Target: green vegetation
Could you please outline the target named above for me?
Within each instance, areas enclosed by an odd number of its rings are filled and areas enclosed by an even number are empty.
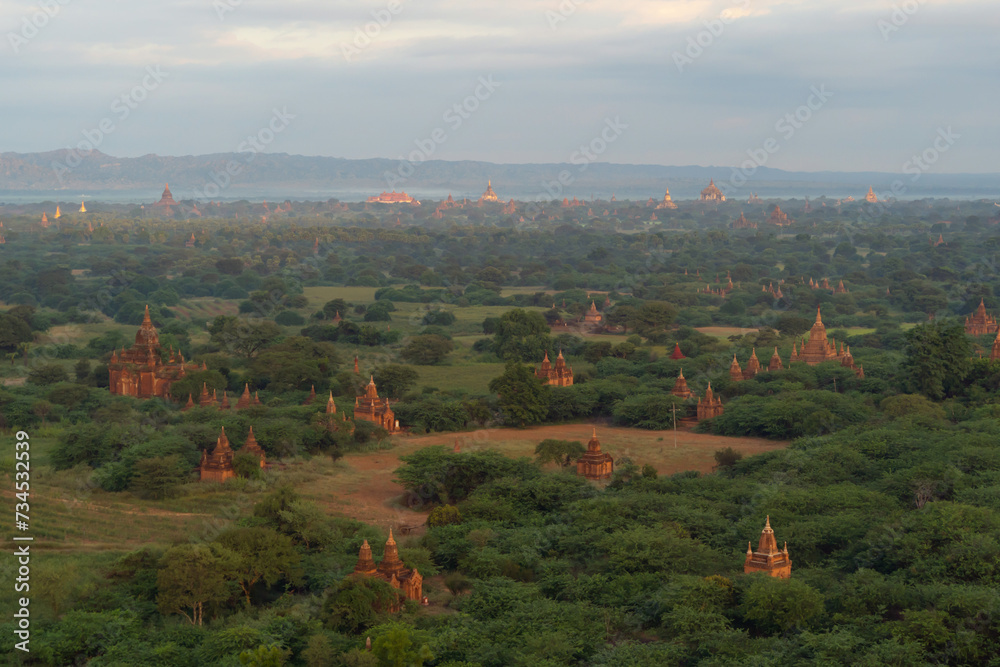
[[[682,206],[652,226],[645,205],[621,201],[615,218],[545,203],[524,218],[484,210],[452,209],[439,221],[426,206],[379,217],[354,205],[272,217],[264,227],[242,202],[240,220],[161,221],[99,212],[91,234],[73,213],[46,230],[31,216],[5,210],[0,283],[0,429],[31,433],[33,531],[31,655],[14,651],[12,618],[0,619],[4,659],[42,665],[564,665],[991,664],[999,650],[1000,513],[1000,364],[989,360],[995,335],[968,336],[961,322],[980,305],[1000,313],[1000,292],[993,270],[1000,241],[990,202],[921,201],[878,207],[821,201],[781,203],[798,221],[789,232],[727,229],[741,209],[758,218],[763,205]],[[405,442],[366,421],[352,421],[355,400],[372,378],[406,430],[418,433],[584,422],[660,430],[687,424],[696,402],[670,393],[681,370],[696,397],[711,385],[726,409],[694,428],[711,435],[792,441],[788,448],[748,457],[720,437],[713,474],[660,471],[621,442],[612,480],[595,485],[571,473],[586,446],[580,441],[539,438],[532,459],[507,457],[463,436],[459,453],[441,445],[406,451],[394,475],[404,494],[370,501],[385,517],[379,528],[340,516],[338,489],[304,498],[303,484]],[[147,305],[160,337],[162,362],[185,360],[185,378],[173,384],[169,401],[111,396],[107,364],[132,342]],[[363,541],[381,559],[387,524],[398,528],[400,558],[423,575],[428,607],[406,600],[385,581],[350,576]],[[790,581],[742,573],[747,542],[756,543],[767,516],[794,563]],[[787,361],[814,323],[818,307],[830,337],[849,350],[863,374],[834,360],[813,366]],[[196,469],[224,428],[235,451],[235,478],[223,484],[199,484]],[[561,351],[575,375],[572,387],[547,386],[533,372],[544,355]],[[263,403],[239,410],[182,406],[206,389],[234,404],[247,386]],[[735,382],[728,373],[734,354],[744,369],[754,349],[765,367],[775,348],[785,368]],[[251,427],[272,466],[241,450]],[[592,301],[604,316],[600,327],[581,322]],[[376,477],[370,468],[356,469],[359,486]],[[811,287],[823,278],[850,291]],[[13,457],[4,468],[12,489]]]

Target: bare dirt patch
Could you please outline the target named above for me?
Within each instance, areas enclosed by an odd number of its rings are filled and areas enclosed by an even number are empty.
[[[332,512],[385,527],[420,524],[426,520],[426,512],[413,512],[399,503],[404,489],[393,480],[395,470],[400,464],[399,458],[427,446],[442,445],[453,448],[457,440],[461,452],[494,449],[510,457],[532,457],[536,444],[546,439],[575,440],[585,444],[590,440],[594,427],[588,424],[542,426],[525,429],[482,429],[477,431],[419,436],[394,436],[394,449],[374,453],[350,454],[341,459],[336,472],[304,483],[298,490]],[[627,456],[639,465],[652,464],[662,476],[692,470],[710,474],[715,464],[714,451],[730,447],[748,456],[783,448],[787,442],[752,438],[734,438],[695,433],[678,429],[675,448],[673,430],[652,431],[597,425],[597,435],[603,450],[617,459]]]

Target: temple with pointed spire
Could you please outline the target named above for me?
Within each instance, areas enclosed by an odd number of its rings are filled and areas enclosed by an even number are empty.
[[[800,350],[792,355],[791,362],[802,361],[810,365],[816,365],[828,361],[841,361],[842,355],[837,352],[835,341],[827,339],[826,328],[822,321],[820,308],[817,307],[816,321],[811,327],[808,341],[802,341]]]
[[[722,192],[714,183],[714,179],[710,179],[710,183],[709,186],[702,190],[700,194],[700,201],[705,202],[723,202],[727,199]]]
[[[591,305],[584,317],[584,321],[588,323],[597,324],[603,320],[603,315],[597,310],[596,303],[593,299]]]
[[[170,391],[171,385],[186,376],[186,369],[183,353],[177,358],[171,348],[167,363],[163,361],[157,330],[152,324],[148,306],[146,306],[143,321],[135,336],[134,345],[127,350],[113,352],[108,364],[109,374],[109,387],[111,394],[127,396],[144,399],[156,397],[171,401]]]
[[[491,180],[488,180],[488,185],[486,190],[483,194],[479,199],[479,203],[493,203],[499,201],[499,197],[495,192],[492,187]]]
[[[988,314],[985,307],[983,298],[974,313],[966,317],[965,322],[965,330],[968,335],[977,336],[997,333],[999,328],[996,319]]]
[[[671,391],[671,394],[680,398],[685,399],[691,398],[694,395],[688,387],[685,377],[683,375],[683,370],[681,369],[673,387]]]
[[[788,554],[787,542],[782,550],[778,549],[773,529],[771,528],[768,515],[759,540],[758,548],[755,552],[749,542],[744,567],[744,573],[763,572],[773,577],[787,579],[791,577],[791,561]]]
[[[998,331],[997,335],[992,345],[991,353],[989,359],[991,362],[1000,360],[1000,331]]]
[[[761,365],[753,347],[752,353],[747,365],[746,369],[743,370],[743,377],[748,380],[754,378],[762,369]]]
[[[662,200],[656,205],[656,209],[668,209],[670,210],[677,209],[677,205],[672,199],[668,189],[669,188],[665,189],[665,194]]]
[[[551,363],[547,351],[541,364],[540,368],[535,370],[535,375],[546,382],[546,384],[553,386],[573,386],[573,377],[572,367],[567,366],[561,350],[559,351],[554,367]]]
[[[204,449],[199,467],[200,481],[223,482],[236,476],[232,463],[234,454],[223,427],[213,450],[210,454]]]
[[[168,184],[165,184],[165,188],[159,201],[151,205],[150,211],[162,215],[173,215],[179,204],[173,197]]]
[[[783,370],[784,368],[783,364],[778,352],[777,347],[775,347],[773,354],[769,362],[768,367],[768,371],[772,372],[774,371]]]
[[[382,398],[378,396],[377,389],[372,375],[369,383],[365,388],[364,394],[356,398],[354,413],[354,418],[372,422],[382,427],[390,433],[396,433],[399,429],[399,422],[395,420],[394,413],[390,407],[388,398]]]
[[[240,451],[240,453],[248,453],[256,456],[259,460],[259,465],[261,469],[266,469],[266,455],[264,451],[260,446],[255,437],[252,426],[250,426],[247,438],[243,447]]]
[[[696,409],[696,413],[698,421],[713,418],[723,414],[724,410],[721,399],[715,396],[709,381],[704,398],[699,397]]]
[[[600,443],[596,435],[596,428],[593,428],[592,437],[588,443],[586,452],[577,462],[577,473],[589,480],[596,480],[607,479],[612,476],[614,465],[612,456],[601,451]]]
[[[376,566],[370,546],[365,539],[359,551],[359,557],[354,569],[353,575],[381,579],[400,591],[407,600],[421,601],[423,597],[422,584],[423,578],[417,569],[408,569],[398,556],[398,548],[390,528],[382,560]],[[401,608],[401,601],[390,607],[387,611],[394,612]]]
[[[865,196],[865,201],[870,203],[874,203],[878,202],[878,199],[876,193],[875,194],[871,185],[868,191]]]
[[[729,375],[730,373],[730,380],[733,382],[738,382],[744,380],[743,372],[734,352],[732,363],[730,367]]]

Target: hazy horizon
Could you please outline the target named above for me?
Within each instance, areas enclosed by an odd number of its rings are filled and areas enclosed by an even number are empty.
[[[770,0],[676,2],[645,0],[521,0],[475,4],[381,0],[356,4],[221,1],[122,6],[103,0],[83,5],[66,0],[43,16],[37,4],[7,3],[0,10],[8,57],[0,60],[0,76],[15,93],[1,100],[0,152],[33,153],[90,144],[110,156],[195,155],[237,151],[249,136],[261,136],[279,113],[285,124],[259,148],[267,152],[359,158],[473,160],[509,164],[541,164],[580,161],[656,165],[741,165],[750,161],[789,171],[900,172],[917,163],[922,173],[993,173],[1000,137],[991,113],[1000,101],[997,73],[980,54],[990,53],[999,19],[986,0],[816,3]]]

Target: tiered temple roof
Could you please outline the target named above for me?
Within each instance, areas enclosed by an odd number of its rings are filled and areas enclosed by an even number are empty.
[[[865,201],[872,203],[874,203],[878,201],[877,195],[874,193],[872,185],[870,186],[868,191],[865,196]]]
[[[203,455],[199,467],[200,481],[209,481],[222,482],[236,476],[232,463],[234,453],[231,448],[223,426],[214,450],[209,454],[207,450],[203,450]]]
[[[610,454],[602,453],[599,440],[596,435],[596,428],[594,428],[591,438],[587,446],[587,451],[577,462],[577,473],[591,480],[597,480],[610,478],[613,472],[613,458]]]
[[[164,214],[172,215],[175,209],[179,204],[175,201],[169,188],[169,184],[165,184],[165,190],[164,190],[160,200],[151,206],[151,210]]]
[[[395,588],[401,591],[407,599],[421,601],[423,597],[422,588],[423,579],[417,569],[407,569],[400,559],[398,553],[398,547],[390,529],[382,561],[376,566],[369,545],[365,539],[360,549],[358,561],[354,569],[354,575],[373,577],[387,582]],[[400,605],[396,604],[388,611],[399,611]]]
[[[756,229],[758,226],[756,222],[752,222],[747,219],[741,210],[740,216],[732,224],[732,229]]]
[[[258,443],[254,435],[252,426],[250,426],[247,439],[243,447],[240,451],[241,453],[245,452],[257,456],[260,462],[260,468],[262,469],[266,468],[266,456],[264,451]]]
[[[775,347],[773,354],[769,362],[768,371],[772,371],[783,370],[784,366],[778,352],[777,347]]]
[[[699,397],[696,409],[697,419],[700,420],[713,418],[723,414],[724,409],[720,398],[716,398],[709,382],[704,398]]]
[[[367,202],[372,203],[399,204],[407,204],[419,206],[420,202],[404,192],[398,192],[393,191],[389,193],[383,191],[380,195],[372,196],[368,197]]]
[[[675,347],[671,354],[669,358],[673,360],[680,360],[687,358],[683,354],[679,347],[679,343],[675,342]]]
[[[743,372],[744,379],[751,379],[762,370],[762,368],[754,348],[746,368]]]
[[[802,361],[810,365],[815,365],[828,361],[840,360],[842,356],[838,353],[834,342],[827,339],[825,326],[822,321],[820,308],[818,306],[816,320],[811,328],[808,341],[803,342],[798,355],[793,357],[791,361]]]
[[[399,431],[399,423],[395,420],[394,413],[391,409],[387,398],[380,398],[377,393],[377,389],[372,376],[362,396],[356,398],[354,414],[355,418],[375,423],[391,433]]]
[[[671,391],[672,395],[685,399],[691,398],[693,394],[688,387],[686,380],[683,375],[683,371],[681,368],[678,378],[676,379],[675,384]]]
[[[724,202],[726,198],[719,188],[714,183],[714,179],[710,179],[710,183],[709,186],[702,190],[700,194],[700,201]]]
[[[768,223],[778,226],[786,226],[792,224],[795,220],[790,219],[787,214],[782,211],[778,205],[776,205],[768,218]]]
[[[656,206],[657,209],[676,209],[677,205],[672,199],[668,189],[666,189],[665,194],[663,198]]]
[[[760,537],[758,548],[755,552],[749,542],[746,556],[744,569],[744,573],[764,572],[773,577],[780,578],[790,578],[791,572],[791,561],[789,557],[786,542],[783,549],[779,551],[773,530],[770,525],[768,516]]]
[[[732,363],[730,367],[730,380],[734,382],[742,381],[744,379],[743,372],[734,352]]]
[[[592,323],[598,323],[602,321],[603,317],[599,311],[597,310],[595,301],[592,300],[590,308],[584,317],[584,321]]]
[[[999,328],[998,327],[997,320],[986,312],[984,301],[982,298],[976,312],[967,317],[965,321],[965,330],[967,334],[975,336],[997,333]]]
[[[108,364],[109,374],[109,389],[112,394],[144,398],[159,397],[170,401],[170,388],[173,383],[185,377],[186,372],[183,354],[179,361],[175,360],[172,353],[167,363],[163,363],[158,334],[151,321],[148,305],[146,306],[143,321],[136,334],[133,347],[120,353],[114,352]]]
[[[548,385],[557,386],[572,386],[574,378],[572,368],[567,366],[561,350],[559,353],[556,360],[555,366],[552,365],[546,352],[540,368],[536,369],[535,375],[541,379],[545,380]]]
[[[989,359],[991,361],[995,361],[1000,360],[1000,331],[998,331],[997,335],[993,343],[991,353]]]
[[[491,180],[488,180],[488,185],[486,190],[483,194],[479,199],[479,203],[499,202],[499,198],[493,189],[491,184]]]

